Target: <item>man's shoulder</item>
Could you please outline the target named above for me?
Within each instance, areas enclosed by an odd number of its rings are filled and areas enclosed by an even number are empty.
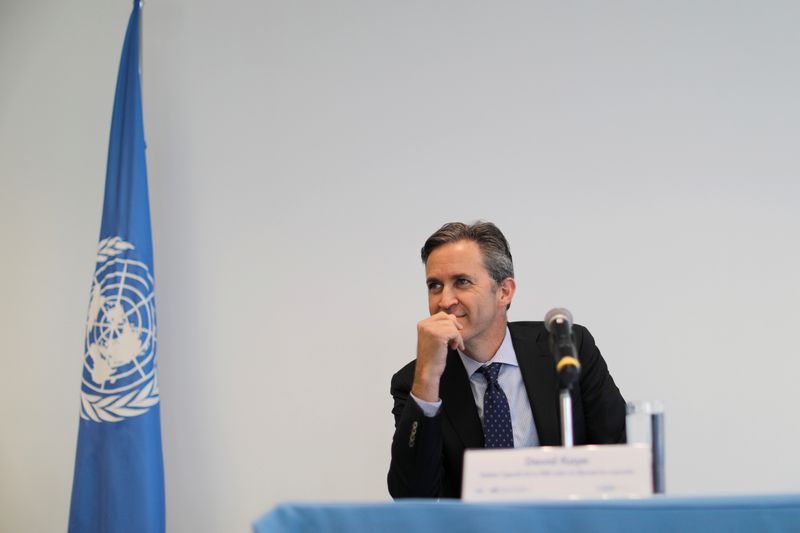
[[[391,380],[392,389],[398,388],[410,390],[413,383],[416,363],[416,360],[412,360],[394,374]]]
[[[533,341],[537,341],[546,340],[547,332],[543,321],[514,321],[507,324],[512,337],[526,337]]]
[[[514,322],[508,322],[508,326],[511,333],[512,337],[521,336],[527,336],[537,341],[546,341],[548,334],[543,321],[516,321]],[[579,324],[573,324],[573,333],[580,337],[588,333],[588,329]]]
[[[507,323],[510,329],[524,329],[533,330],[544,329],[544,321],[510,321]]]

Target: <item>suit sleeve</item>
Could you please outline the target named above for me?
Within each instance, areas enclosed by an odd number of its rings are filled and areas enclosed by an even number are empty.
[[[588,330],[582,326],[576,325],[573,329],[581,363],[581,373],[580,384],[586,431],[587,443],[592,444],[617,444],[626,442],[626,434],[625,421],[626,411],[625,402],[608,369],[607,365]]]
[[[442,459],[442,417],[441,410],[435,417],[426,417],[419,406],[410,396],[414,368],[412,363],[393,376],[390,389],[394,400],[393,414],[395,419],[395,431],[392,443],[390,469],[387,477],[389,492],[393,498],[435,498],[440,496],[443,470]]]

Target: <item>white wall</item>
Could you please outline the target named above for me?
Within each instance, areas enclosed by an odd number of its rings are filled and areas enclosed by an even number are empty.
[[[384,500],[391,428],[390,375],[414,355],[415,323],[427,313],[422,270],[417,253],[424,239],[444,221],[484,218],[495,221],[510,239],[519,278],[511,319],[540,319],[550,306],[566,306],[592,330],[626,398],[663,398],[667,407],[668,488],[673,494],[748,493],[800,491],[800,462],[793,450],[800,435],[792,386],[799,368],[795,338],[800,315],[798,232],[800,228],[800,133],[799,8],[794,2],[302,2],[151,0],[144,9],[143,83],[158,291],[160,367],[169,531],[245,531],[257,516],[282,500]],[[4,342],[0,357],[0,531],[63,531],[67,518],[76,437],[83,329],[100,216],[111,103],[129,3],[4,0],[0,7],[0,335]]]

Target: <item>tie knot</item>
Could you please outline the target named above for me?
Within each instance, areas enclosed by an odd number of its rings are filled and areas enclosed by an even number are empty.
[[[497,384],[499,373],[502,363],[492,363],[492,364],[480,367],[477,371],[483,374],[489,384]]]

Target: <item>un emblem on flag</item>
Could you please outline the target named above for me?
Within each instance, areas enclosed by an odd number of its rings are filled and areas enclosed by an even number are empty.
[[[147,265],[129,257],[134,246],[118,237],[100,240],[96,268],[92,285],[86,332],[85,354],[81,393],[81,418],[98,422],[116,422],[145,413],[159,402],[155,359],[156,349],[156,322],[154,296],[154,281]]]

